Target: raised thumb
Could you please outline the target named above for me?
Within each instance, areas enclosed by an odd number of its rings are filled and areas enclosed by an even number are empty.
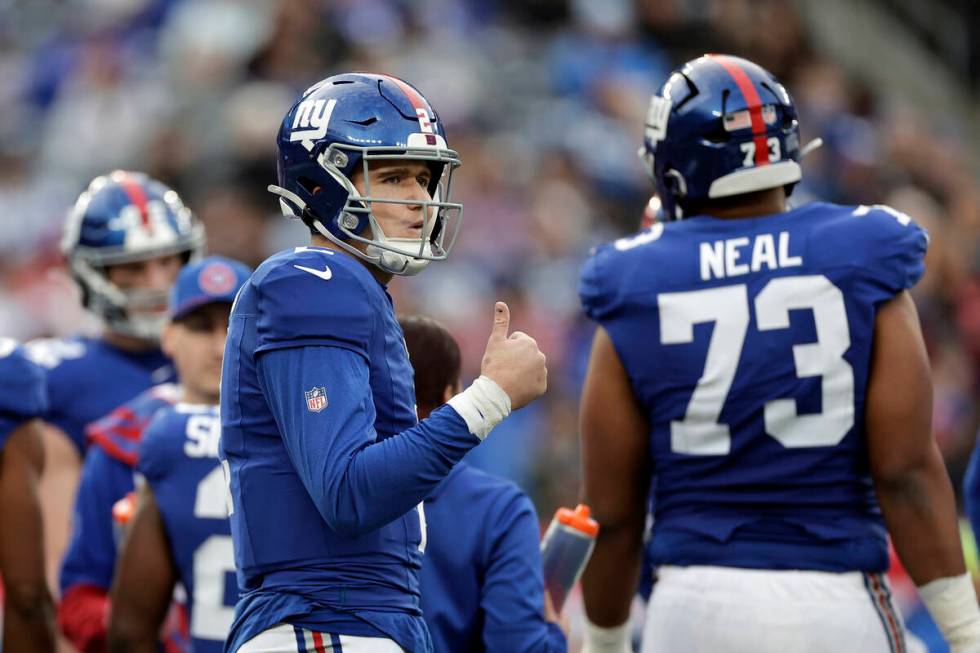
[[[508,305],[503,302],[495,302],[494,317],[492,330],[490,336],[490,340],[501,340],[506,339],[509,331],[510,314]]]

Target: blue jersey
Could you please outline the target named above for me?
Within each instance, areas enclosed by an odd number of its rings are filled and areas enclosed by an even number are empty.
[[[49,339],[33,341],[27,345],[28,353],[33,360],[47,370],[47,390],[51,406],[42,419],[65,432],[82,456],[88,444],[85,431],[88,425],[153,385],[174,381],[174,370],[167,357],[158,349],[142,352],[131,352],[120,349],[101,339],[76,337],[67,339]]]
[[[976,540],[980,544],[980,447],[975,443],[963,480],[962,493],[965,513],[969,521]]]
[[[140,438],[157,411],[172,404],[177,400],[179,388],[172,384],[162,384],[146,391],[89,426],[88,433],[93,445],[85,455],[72,521],[72,534],[60,573],[60,583],[62,594],[79,585],[93,586],[106,591],[110,588],[116,561],[120,531],[114,525],[112,511],[114,504],[135,489],[134,474]]]
[[[147,429],[140,443],[138,469],[153,492],[180,580],[187,592],[190,629],[194,653],[220,653],[230,627],[238,592],[235,578],[234,557],[227,515],[226,492],[222,469],[218,460],[220,425],[217,406],[178,405],[160,410]]]
[[[27,421],[43,414],[47,409],[47,398],[43,371],[27,358],[23,349],[11,339],[0,339],[0,452],[13,431]]]
[[[357,259],[324,248],[302,247],[275,255],[260,266],[239,294],[232,312],[222,374],[221,406],[222,424],[221,457],[228,463],[232,501],[231,524],[241,596],[227,650],[281,621],[320,632],[390,638],[409,651],[426,651],[431,646],[419,605],[419,575],[424,547],[424,518],[419,504],[464,454],[479,442],[453,408],[445,405],[419,424],[416,420],[412,370],[389,294]]]
[[[664,224],[598,249],[585,265],[579,290],[586,312],[608,332],[650,422],[650,453],[653,465],[655,518],[649,548],[653,564],[703,564],[755,568],[882,571],[888,564],[884,527],[873,491],[864,432],[864,406],[877,308],[922,277],[927,234],[906,216],[888,208],[814,203],[778,215],[728,220],[702,216]]]
[[[562,629],[543,619],[544,591],[538,519],[531,501],[515,484],[460,463],[424,502],[429,538],[422,569],[422,607],[437,653],[504,651],[511,653],[562,653],[568,649]]]

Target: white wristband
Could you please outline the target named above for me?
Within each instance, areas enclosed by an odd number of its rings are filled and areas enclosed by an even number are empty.
[[[630,621],[619,626],[606,628],[595,625],[585,617],[585,639],[582,653],[631,653],[630,632]]]
[[[966,573],[959,576],[936,579],[918,588],[920,596],[927,609],[955,653],[962,651],[980,651],[980,609],[970,574]]]
[[[482,441],[497,424],[511,413],[511,402],[509,396],[496,382],[481,374],[467,389],[451,398],[448,402],[464,420],[470,433],[477,437]]]

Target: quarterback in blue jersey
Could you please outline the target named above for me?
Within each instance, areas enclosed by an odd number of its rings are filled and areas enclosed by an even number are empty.
[[[907,216],[887,207],[814,203],[790,210],[786,197],[801,177],[799,131],[794,103],[779,81],[756,64],[733,56],[707,55],[678,68],[651,101],[642,156],[662,201],[665,220],[636,235],[598,248],[585,265],[579,289],[586,313],[598,323],[582,400],[581,425],[585,494],[603,528],[583,582],[589,626],[587,652],[627,651],[625,622],[640,570],[642,533],[652,478],[655,516],[648,548],[659,575],[648,609],[642,651],[905,651],[904,630],[882,575],[888,564],[886,531],[954,652],[980,651],[980,612],[963,560],[950,481],[931,433],[931,378],[916,312],[908,291],[922,275],[928,236]]]
[[[435,653],[506,651],[514,653],[565,652],[568,644],[544,591],[537,514],[529,498],[512,482],[483,472],[460,461],[424,502],[428,537],[421,575],[422,611],[432,637]],[[440,324],[422,315],[399,318],[415,377],[415,390],[419,419],[423,419],[460,391],[461,356],[457,342]]]
[[[203,228],[173,190],[139,172],[115,171],[93,180],[68,214],[61,246],[70,272],[79,287],[84,305],[105,324],[99,338],[81,337],[33,341],[27,348],[30,357],[45,368],[50,405],[43,418],[46,461],[41,490],[46,533],[47,564],[51,575],[60,563],[68,538],[69,515],[87,442],[86,427],[153,385],[174,380],[172,366],[159,347],[159,332],[166,315],[166,295],[181,266],[201,253],[204,239]]]
[[[113,608],[109,623],[109,650],[131,653],[156,652],[158,635],[171,602],[175,585],[179,580],[186,592],[192,650],[196,653],[221,652],[231,623],[237,592],[223,473],[217,459],[220,430],[218,411],[219,375],[232,300],[252,271],[239,262],[211,256],[182,270],[173,292],[171,321],[163,330],[163,345],[173,358],[181,380],[180,403],[159,411],[140,441],[137,469],[145,481],[138,491],[136,510],[120,552],[111,596]]]
[[[54,652],[55,636],[52,599],[46,583],[43,552],[43,527],[37,488],[43,465],[43,451],[38,418],[47,408],[43,371],[29,360],[14,340],[0,338],[0,574],[3,589],[2,650],[8,653],[33,652]]]
[[[441,122],[426,99],[408,83],[386,75],[344,74],[325,79],[307,90],[287,113],[279,133],[279,185],[270,187],[280,198],[283,211],[302,219],[312,232],[312,246],[279,253],[263,263],[241,291],[232,312],[221,383],[221,457],[230,475],[231,525],[241,595],[226,650],[231,651],[370,651],[428,652],[432,645],[419,608],[419,573],[426,540],[423,501],[467,451],[476,446],[503,417],[545,392],[546,363],[533,338],[518,332],[509,335],[509,308],[499,302],[479,379],[422,422],[417,421],[410,363],[386,286],[393,276],[417,274],[431,261],[446,259],[457,232],[460,205],[450,202],[450,185],[459,156],[447,146]]]

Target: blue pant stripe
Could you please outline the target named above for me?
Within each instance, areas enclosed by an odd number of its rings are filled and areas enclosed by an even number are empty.
[[[330,633],[332,653],[341,653],[343,651],[339,635],[334,633]]]
[[[297,650],[300,653],[307,653],[308,651],[305,640],[305,635],[303,629],[293,625],[295,638],[296,638]]]

